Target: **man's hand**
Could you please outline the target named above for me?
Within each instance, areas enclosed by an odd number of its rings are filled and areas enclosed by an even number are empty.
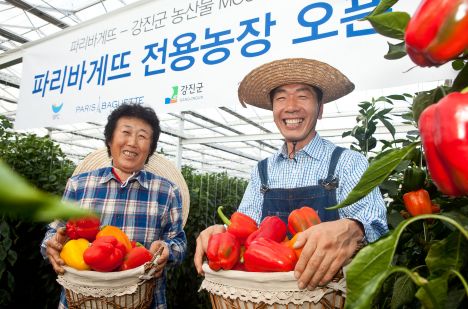
[[[154,241],[151,245],[149,251],[153,254],[155,254],[160,247],[163,247],[163,250],[157,262],[156,271],[155,269],[154,277],[158,278],[162,276],[163,272],[168,260],[169,256],[169,250],[168,246],[164,241],[158,240],[159,241]]]
[[[207,250],[208,242],[211,237],[211,235],[225,232],[225,228],[224,225],[213,225],[203,230],[197,238],[196,243],[196,250],[194,256],[194,263],[197,271],[199,275],[204,275],[202,268],[203,258]]]
[[[63,274],[64,272],[63,266],[65,265],[64,261],[60,257],[60,253],[62,249],[64,244],[68,238],[66,234],[66,228],[59,228],[56,234],[50,238],[47,242],[46,254],[54,270],[58,274]]]
[[[303,247],[300,258],[295,268],[295,277],[298,281],[298,286],[301,290],[307,287],[310,290],[315,289],[317,285],[324,285],[333,279],[334,276],[339,270],[353,255],[364,235],[361,224],[356,221],[348,219],[341,219],[336,221],[324,222],[311,227],[299,235],[293,247],[298,248]]]

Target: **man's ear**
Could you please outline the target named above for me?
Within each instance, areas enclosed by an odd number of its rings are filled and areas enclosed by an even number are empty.
[[[324,104],[321,102],[317,103],[319,104],[319,108],[318,115],[317,119],[322,119],[323,112],[323,108]]]

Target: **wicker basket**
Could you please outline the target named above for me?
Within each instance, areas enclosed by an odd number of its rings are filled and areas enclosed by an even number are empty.
[[[205,278],[200,288],[209,292],[212,306],[213,309],[260,309],[273,308],[277,309],[308,308],[314,309],[323,308],[344,308],[346,288],[345,280],[341,271],[327,286],[316,289],[312,291],[298,289],[296,280],[292,272],[280,273],[256,273],[241,271],[214,271],[209,268],[207,264],[203,264],[203,269],[205,273]]]
[[[69,309],[110,309],[145,309],[150,307],[153,299],[153,293],[155,285],[155,279],[151,279],[146,281],[138,287],[138,288],[134,293],[117,296],[106,297],[104,296],[90,296],[75,292],[70,289],[65,289],[65,293]]]
[[[160,249],[154,256],[151,261],[137,268],[123,271],[113,272],[80,271],[64,265],[65,273],[59,276],[57,280],[64,288],[68,305],[70,309],[140,309],[149,308],[153,299],[156,280],[153,276],[161,251]]]

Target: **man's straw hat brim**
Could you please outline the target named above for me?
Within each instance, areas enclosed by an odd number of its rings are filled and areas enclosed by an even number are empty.
[[[183,217],[183,225],[185,226],[189,213],[190,199],[188,187],[181,173],[171,161],[156,153],[154,153],[149,159],[147,164],[145,165],[144,169],[154,174],[165,178],[176,184],[180,191],[182,197]],[[96,150],[86,156],[76,167],[73,174],[75,175],[104,167],[111,166],[111,160],[108,155],[106,147]]]
[[[270,62],[260,66],[247,74],[241,82],[238,89],[238,98],[242,105],[248,104],[265,109],[272,110],[272,105],[270,99],[270,92],[277,87],[290,84],[307,84],[319,88],[323,93],[322,102],[327,103],[338,99],[348,94],[354,90],[355,86],[345,75],[335,68],[323,62],[315,60],[302,58],[290,58]]]

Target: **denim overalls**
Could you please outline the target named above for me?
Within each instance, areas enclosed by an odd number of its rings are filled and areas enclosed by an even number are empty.
[[[270,189],[268,185],[267,158],[258,163],[260,178],[262,184],[260,189],[264,196],[264,200],[262,210],[262,221],[266,216],[277,215],[287,224],[289,213],[294,210],[306,206],[310,206],[316,210],[322,222],[335,220],[339,219],[338,210],[326,210],[325,208],[333,206],[337,204],[336,195],[336,189],[339,183],[339,179],[334,175],[337,163],[341,154],[345,149],[341,147],[336,147],[332,154],[328,171],[328,175],[326,179],[321,179],[318,185],[303,187],[287,189],[280,188]]]

